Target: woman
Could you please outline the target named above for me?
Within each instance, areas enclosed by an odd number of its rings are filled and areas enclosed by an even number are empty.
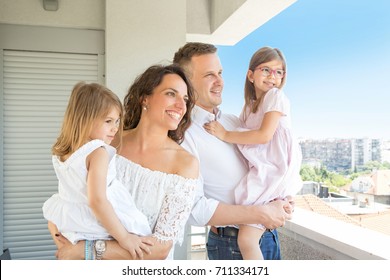
[[[182,241],[185,225],[192,207],[195,189],[198,183],[199,169],[197,160],[179,145],[183,139],[185,130],[189,127],[191,111],[194,103],[194,97],[191,85],[181,68],[173,65],[163,66],[156,65],[149,68],[135,80],[124,100],[125,113],[124,118],[124,131],[121,141],[121,146],[118,150],[117,167],[118,178],[129,190],[139,210],[146,216],[153,231],[153,240],[154,245],[150,247],[150,254],[144,255],[144,259],[173,259],[173,244]],[[85,241],[80,242],[73,246],[66,242],[53,225],[49,225],[50,232],[63,244],[56,256],[61,259],[84,259]],[[113,240],[103,245],[103,250],[99,247],[95,247],[96,253],[103,259],[132,259],[128,251],[120,247],[117,242]],[[100,240],[96,244],[102,245]]]

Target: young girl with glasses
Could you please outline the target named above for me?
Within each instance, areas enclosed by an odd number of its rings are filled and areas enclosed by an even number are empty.
[[[222,125],[216,121],[205,124],[204,128],[211,134],[226,142],[236,144],[249,163],[249,172],[242,180],[235,190],[236,203],[245,205],[264,204],[276,199],[284,199],[297,193],[303,185],[300,177],[301,151],[298,143],[293,136],[291,126],[290,103],[282,88],[285,84],[286,74],[286,62],[283,55],[279,49],[267,47],[263,47],[254,53],[250,61],[245,83],[245,103],[240,117],[243,127],[237,131],[226,131]],[[259,241],[266,228],[262,225],[239,225],[238,243],[244,259],[263,259],[259,246]]]
[[[117,132],[121,135],[123,126],[122,121],[123,113],[122,104],[116,95],[104,86],[94,83],[89,84],[81,82],[74,86],[65,114],[61,132],[52,148],[52,162],[59,182],[58,187],[58,193],[49,198],[43,205],[43,215],[49,222],[49,228],[54,224],[63,235],[74,244],[81,240],[86,240],[88,246],[85,247],[85,258],[90,260],[99,256],[93,256],[94,249],[92,240],[101,239],[105,240],[115,238],[132,256],[142,258],[144,253],[149,253],[149,246],[153,243],[146,237],[139,237],[151,235],[151,230],[146,216],[137,209],[129,192],[116,177],[116,149],[110,145]],[[57,246],[61,247],[60,243],[56,242]]]

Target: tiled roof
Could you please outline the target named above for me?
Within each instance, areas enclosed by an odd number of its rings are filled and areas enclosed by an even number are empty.
[[[318,197],[314,195],[310,194],[304,195],[299,195],[294,198],[295,206],[304,209],[312,211],[316,213],[347,222],[353,224],[360,226],[360,223],[347,215],[327,204]]]
[[[363,227],[365,227],[385,234],[390,235],[390,210],[385,211],[373,214],[358,215],[354,215],[353,218],[359,221]]]
[[[356,215],[350,216],[343,213],[338,210],[325,202],[318,197],[314,195],[310,194],[304,195],[299,195],[294,198],[295,206],[304,209],[342,221],[360,226],[389,235],[390,235],[390,210],[386,210],[381,212],[369,214],[360,215]]]

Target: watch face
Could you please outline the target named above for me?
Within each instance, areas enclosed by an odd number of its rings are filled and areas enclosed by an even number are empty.
[[[104,251],[105,249],[105,241],[99,240],[97,241],[96,241],[95,245],[95,249],[98,251]]]

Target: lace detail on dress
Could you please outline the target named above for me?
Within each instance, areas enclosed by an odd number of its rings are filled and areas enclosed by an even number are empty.
[[[172,182],[172,184],[180,188],[181,189],[165,195],[163,202],[153,235],[158,239],[162,241],[167,241],[172,240],[181,244],[183,240],[185,226],[190,214],[194,200],[194,192],[196,185],[195,180],[187,180],[186,184],[182,184],[182,178],[176,176],[177,182]]]
[[[182,242],[184,235],[185,226],[193,206],[195,194],[195,190],[198,184],[198,179],[190,179],[180,176],[152,170],[143,167],[119,155],[117,157],[117,177],[129,191],[133,198],[138,209],[146,216],[155,237],[162,242],[173,241],[173,243]]]

